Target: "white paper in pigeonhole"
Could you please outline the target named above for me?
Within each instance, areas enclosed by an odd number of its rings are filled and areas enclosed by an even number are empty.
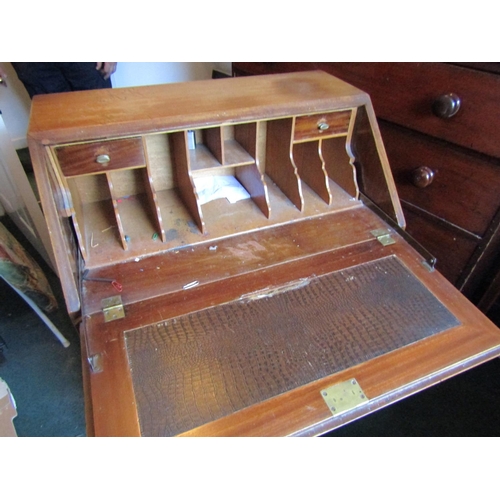
[[[225,198],[231,203],[250,198],[250,195],[235,177],[226,175],[222,176],[198,177],[193,180],[194,181],[200,204],[204,204],[216,199]]]

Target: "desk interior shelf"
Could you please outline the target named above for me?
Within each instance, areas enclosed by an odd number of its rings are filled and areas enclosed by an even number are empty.
[[[129,138],[56,146],[52,151],[54,176],[70,206],[65,208],[71,217],[81,253],[89,267],[197,243],[206,242],[240,232],[245,232],[359,205],[359,191],[354,157],[351,146],[356,113],[354,108],[326,113],[295,116],[170,131]],[[249,195],[248,199],[233,203],[217,199],[202,204],[195,180],[217,179],[220,175],[235,178]]]

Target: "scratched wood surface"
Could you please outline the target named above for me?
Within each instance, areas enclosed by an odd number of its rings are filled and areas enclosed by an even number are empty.
[[[271,75],[265,78],[227,79],[206,80],[128,88],[104,89],[75,93],[50,94],[34,96],[28,135],[45,143],[65,143],[100,138],[122,137],[127,135],[136,136],[146,133],[220,124],[222,112],[225,125],[237,121],[253,120],[259,117],[312,113],[331,109],[333,97],[338,108],[353,107],[369,103],[368,95],[349,84],[320,72],[314,71],[288,75]],[[86,111],[74,113],[75,109]]]

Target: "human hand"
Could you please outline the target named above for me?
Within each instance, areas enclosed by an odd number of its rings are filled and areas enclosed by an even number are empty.
[[[97,62],[96,68],[103,76],[105,80],[109,79],[110,77],[116,70],[117,63],[115,62]]]
[[[7,75],[4,69],[0,65],[0,85],[2,85],[7,86]]]

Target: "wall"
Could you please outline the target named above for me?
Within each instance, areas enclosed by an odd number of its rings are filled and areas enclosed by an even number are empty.
[[[231,73],[231,62],[218,63],[206,62],[119,62],[115,74],[111,76],[113,87],[126,87],[206,79],[211,79],[213,69],[229,74]],[[0,63],[7,73],[8,87],[0,86],[0,106],[5,124],[16,150],[27,146],[26,139],[26,133],[29,119],[30,101],[28,94],[18,79],[10,63]]]
[[[191,63],[177,62],[154,63],[142,62],[131,62],[127,63],[119,63],[116,72],[111,76],[113,87],[124,87],[146,85],[208,79],[212,78],[212,70],[215,69],[230,74],[231,70],[230,63],[215,63],[195,62]]]

